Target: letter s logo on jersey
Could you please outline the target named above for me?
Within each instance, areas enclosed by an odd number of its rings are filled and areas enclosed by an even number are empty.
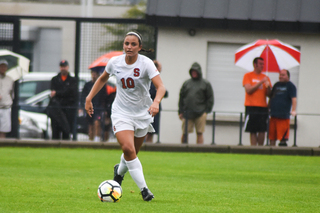
[[[135,68],[134,71],[134,75],[135,77],[139,77],[140,75],[140,69],[139,68]]]

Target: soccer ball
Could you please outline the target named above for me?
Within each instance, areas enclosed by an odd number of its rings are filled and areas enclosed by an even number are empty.
[[[107,180],[105,181],[104,181],[99,185],[97,193],[99,198],[100,198],[101,202],[119,202],[122,196],[122,189],[120,185],[116,181],[112,180]]]

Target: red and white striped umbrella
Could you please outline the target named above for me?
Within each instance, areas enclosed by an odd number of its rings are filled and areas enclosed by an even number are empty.
[[[235,56],[235,65],[245,69],[249,71],[253,71],[253,59],[256,57],[262,57],[265,63],[263,71],[266,72],[278,72],[282,69],[289,69],[300,65],[300,51],[294,47],[288,44],[282,42],[278,40],[258,40],[254,42],[243,46],[236,51]]]

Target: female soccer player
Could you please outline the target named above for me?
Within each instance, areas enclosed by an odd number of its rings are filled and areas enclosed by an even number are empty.
[[[89,94],[86,98],[85,108],[90,117],[94,112],[91,100],[106,83],[110,75],[115,75],[117,80],[117,86],[116,97],[113,103],[111,116],[114,133],[122,149],[123,153],[121,156],[120,163],[114,166],[114,180],[121,184],[124,176],[127,170],[141,191],[142,197],[144,201],[150,201],[155,197],[148,188],[145,180],[141,163],[137,156],[147,133],[154,131],[152,126],[153,118],[159,111],[159,105],[166,91],[159,74],[152,60],[138,53],[142,48],[142,38],[140,34],[136,32],[128,32],[124,38],[123,47],[125,54],[111,58],[106,67],[104,72],[95,83]],[[156,97],[152,103],[149,93],[149,89],[151,80],[157,89]]]

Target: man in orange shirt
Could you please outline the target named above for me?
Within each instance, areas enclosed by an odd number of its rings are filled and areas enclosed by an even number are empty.
[[[250,142],[252,146],[258,145],[261,146],[264,144],[265,134],[267,127],[268,111],[267,102],[266,98],[270,96],[271,92],[271,82],[268,76],[261,73],[263,69],[264,65],[264,61],[262,57],[258,57],[253,60],[254,71],[245,74],[243,80],[243,86],[245,89],[245,113],[246,117],[245,122],[245,131],[250,133]]]

